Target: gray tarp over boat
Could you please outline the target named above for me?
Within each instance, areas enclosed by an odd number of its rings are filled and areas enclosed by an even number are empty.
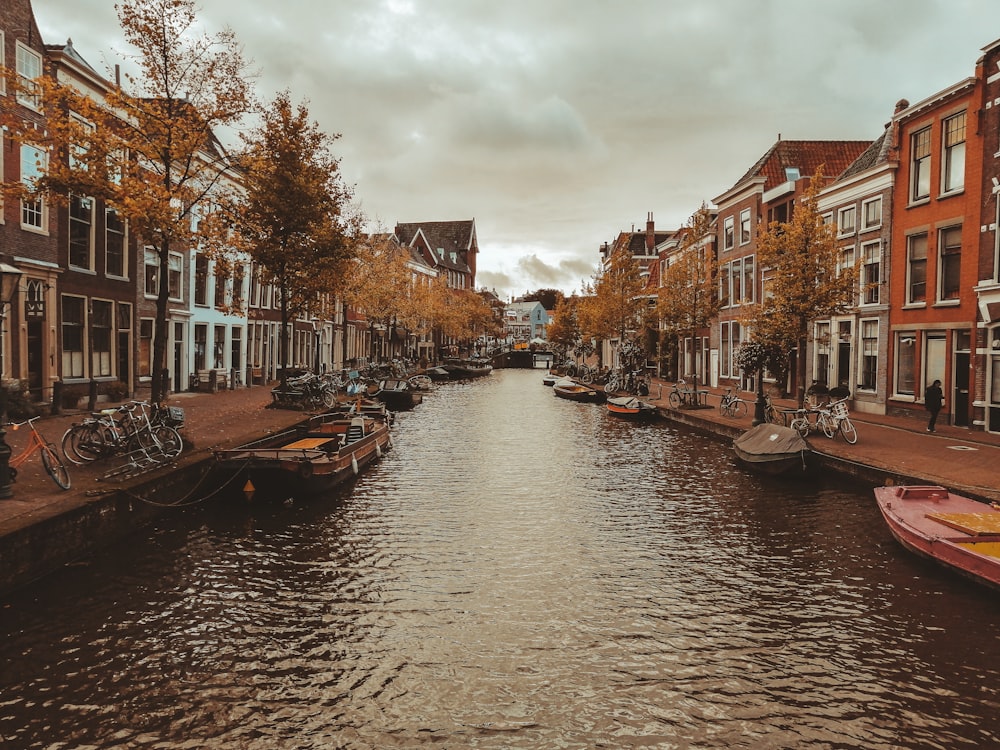
[[[808,444],[796,431],[787,427],[766,423],[762,423],[752,428],[734,440],[734,447],[744,460],[753,461],[768,461],[810,450]]]

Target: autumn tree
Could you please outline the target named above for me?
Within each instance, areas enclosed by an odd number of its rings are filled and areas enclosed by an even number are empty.
[[[577,348],[582,338],[581,332],[577,317],[576,300],[572,298],[561,297],[556,303],[551,319],[547,327],[547,337],[550,343],[564,359],[570,352]]]
[[[813,321],[841,314],[854,304],[857,280],[857,268],[844,265],[841,251],[837,243],[834,224],[826,223],[818,210],[817,199],[823,184],[823,170],[818,169],[788,222],[771,222],[757,238],[758,263],[764,271],[764,291],[761,301],[751,309],[744,322],[750,329],[752,339],[764,346],[785,351],[797,350],[796,373],[798,404],[801,409],[805,400],[806,360],[806,347]]]
[[[626,341],[630,333],[636,331],[640,325],[647,303],[643,296],[644,283],[638,262],[627,246],[621,245],[614,250],[608,263],[595,277],[592,285],[585,285],[583,298],[580,304],[578,319],[584,339],[618,339],[620,345]]]
[[[364,314],[369,323],[371,334],[372,360],[379,359],[376,355],[377,340],[374,334],[376,324],[391,333],[392,328],[400,324],[409,329],[419,321],[418,313],[413,303],[414,292],[413,275],[408,263],[408,251],[389,234],[380,232],[363,236],[357,244],[357,253],[348,273],[345,296],[349,303]]]
[[[116,6],[125,42],[136,50],[131,56],[133,74],[126,72],[124,86],[111,86],[99,101],[89,93],[51,79],[23,82],[9,72],[8,85],[42,101],[48,116],[46,129],[26,127],[24,122],[4,119],[13,137],[44,150],[49,158],[39,165],[40,176],[33,184],[16,188],[47,195],[53,202],[67,201],[71,194],[104,200],[116,210],[142,244],[155,250],[158,260],[156,312],[153,341],[151,399],[160,400],[165,388],[169,295],[169,261],[172,252],[191,252],[211,231],[229,232],[220,222],[198,222],[196,217],[219,199],[226,176],[233,177],[232,164],[215,133],[238,124],[251,107],[251,76],[233,33],[227,29],[214,35],[198,32],[194,0],[123,0]]]
[[[714,216],[704,205],[699,211],[692,215],[681,232],[681,241],[668,266],[661,274],[661,285],[658,291],[657,311],[662,329],[673,338],[681,340],[690,339],[693,344],[699,330],[710,326],[720,307],[716,286],[716,263],[709,240],[713,235],[715,227]],[[697,391],[697,371],[695,369],[693,386]]]

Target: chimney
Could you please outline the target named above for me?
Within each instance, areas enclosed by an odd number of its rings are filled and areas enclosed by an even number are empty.
[[[646,226],[646,235],[645,244],[647,252],[646,255],[652,255],[655,248],[655,233],[653,216],[653,212],[648,212]]]

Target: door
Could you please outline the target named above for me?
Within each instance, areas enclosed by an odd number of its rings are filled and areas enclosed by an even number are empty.
[[[37,402],[43,400],[43,368],[44,364],[43,351],[43,325],[41,320],[37,318],[29,318],[26,325],[27,331],[27,364],[28,386],[31,400]]]
[[[954,425],[968,427],[969,409],[970,405],[969,396],[970,374],[969,376],[970,356],[969,352],[957,352],[955,358],[955,366],[953,376],[952,412]]]

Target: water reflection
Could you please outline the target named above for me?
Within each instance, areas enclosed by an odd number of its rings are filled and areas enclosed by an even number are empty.
[[[398,420],[393,450],[351,489],[312,505],[228,507],[193,512],[8,600],[1,613],[0,736],[6,746],[299,748],[472,747],[481,748],[698,747],[987,747],[1000,741],[995,725],[1000,649],[993,624],[1000,610],[993,595],[909,556],[890,539],[865,488],[789,485],[744,474],[721,443],[662,423],[634,425],[609,418],[600,407],[556,400],[533,371],[499,371],[487,379],[446,385]]]

